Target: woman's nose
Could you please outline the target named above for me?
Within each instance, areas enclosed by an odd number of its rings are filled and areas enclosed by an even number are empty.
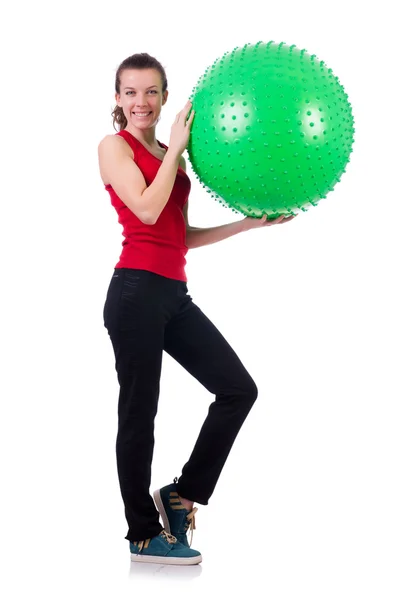
[[[135,101],[137,106],[145,106],[146,101],[144,95],[142,94],[137,94],[136,97]]]

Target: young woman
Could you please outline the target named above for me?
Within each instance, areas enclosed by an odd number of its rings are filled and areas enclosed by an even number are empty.
[[[187,146],[194,113],[190,102],[178,113],[172,126],[168,147],[156,139],[155,128],[168,95],[166,74],[161,64],[147,53],[133,55],[121,63],[116,74],[116,105],[112,116],[120,131],[104,138],[98,146],[100,174],[123,229],[122,251],[111,278],[104,307],[104,323],[112,343],[115,355],[115,366],[120,387],[118,405],[118,431],[116,443],[117,468],[128,528],[126,539],[130,540],[131,560],[171,564],[198,564],[202,559],[201,554],[188,545],[186,532],[195,528],[195,502],[207,505],[235,439],[259,393],[255,383],[230,345],[189,296],[185,271],[187,249],[213,243],[252,228],[288,221],[292,217],[273,220],[248,218],[222,226],[202,229],[191,227],[188,221],[188,198],[191,186],[182,154]],[[154,424],[158,403],[162,356],[164,349],[215,396],[189,459],[182,469],[181,477],[150,495],[151,465],[154,447]],[[177,442],[177,432],[170,431],[170,438]]]

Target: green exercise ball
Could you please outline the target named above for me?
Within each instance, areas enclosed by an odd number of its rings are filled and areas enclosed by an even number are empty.
[[[247,216],[262,217],[265,213],[271,219],[281,215],[297,214],[315,205],[331,191],[344,173],[352,149],[354,129],[354,121],[348,97],[338,79],[322,61],[293,45],[257,42],[226,53],[212,64],[199,79],[190,97],[195,113],[187,149],[193,171],[207,192],[223,205]]]

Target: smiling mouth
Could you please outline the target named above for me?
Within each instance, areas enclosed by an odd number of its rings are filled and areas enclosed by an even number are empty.
[[[152,111],[148,111],[150,112],[133,112],[134,115],[139,118],[144,118],[152,114]]]

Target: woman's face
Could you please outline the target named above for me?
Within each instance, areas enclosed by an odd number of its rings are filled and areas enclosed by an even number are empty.
[[[120,90],[120,94],[116,94],[116,103],[122,108],[129,124],[139,129],[147,129],[155,126],[159,119],[161,108],[165,103],[168,95],[168,91],[162,92],[162,82],[160,73],[154,69],[128,69],[121,72]]]

